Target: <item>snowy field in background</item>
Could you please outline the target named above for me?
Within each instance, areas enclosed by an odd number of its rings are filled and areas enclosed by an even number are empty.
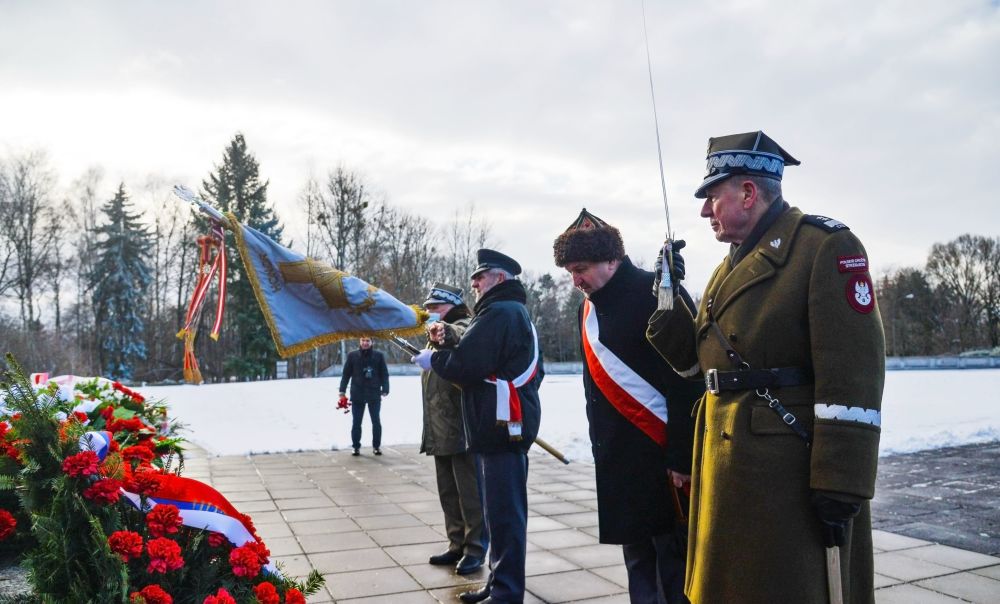
[[[187,425],[186,437],[213,454],[226,455],[350,447],[351,416],[335,409],[339,377],[191,386],[146,387],[139,390],[150,397],[167,399],[172,415]],[[880,451],[882,455],[996,440],[1000,438],[1000,370],[978,370],[893,371],[887,372]],[[540,436],[574,460],[592,462],[580,375],[547,375],[541,388],[542,414]],[[392,376],[390,394],[382,404],[383,446],[420,443],[422,416],[419,376]],[[371,447],[371,428],[366,412],[362,445]]]

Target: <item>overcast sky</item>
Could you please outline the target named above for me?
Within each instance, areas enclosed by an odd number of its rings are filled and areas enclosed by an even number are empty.
[[[296,199],[310,175],[322,178],[338,163],[358,172],[393,204],[441,222],[470,203],[493,224],[502,248],[535,273],[554,270],[550,244],[584,206],[621,229],[632,258],[652,260],[665,228],[639,0],[593,1],[173,1],[61,2],[0,0],[0,155],[44,148],[64,187],[91,165],[104,166],[108,197],[120,180],[133,189],[152,176],[197,187],[217,163],[235,132],[244,133],[288,234],[302,241],[304,217]],[[707,137],[762,129],[803,163],[785,170],[785,198],[806,212],[830,215],[848,224],[867,246],[875,274],[903,266],[922,266],[930,246],[967,232],[1000,236],[1000,202],[992,188],[1000,151],[1000,10],[995,0],[828,1],[722,0],[701,3],[647,0],[646,10],[672,225],[678,237],[686,239],[690,288],[699,292],[726,249],[715,240],[692,195],[703,174]]]

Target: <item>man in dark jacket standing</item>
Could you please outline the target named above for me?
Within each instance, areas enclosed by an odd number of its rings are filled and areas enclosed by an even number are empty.
[[[600,538],[601,543],[622,544],[629,581],[630,600],[634,604],[684,603],[685,551],[674,535],[677,519],[670,482],[680,486],[690,480],[693,428],[690,409],[704,391],[704,386],[682,378],[672,370],[645,338],[648,317],[656,310],[657,301],[652,292],[653,273],[636,268],[625,254],[620,232],[584,209],[574,223],[554,243],[555,263],[569,272],[575,286],[587,296],[580,308],[581,347],[584,360],[584,388],[596,473]],[[691,300],[684,291],[684,302],[694,309]]]
[[[526,294],[524,287],[515,277],[522,269],[514,259],[493,250],[481,249],[477,253],[478,264],[471,277],[477,300],[472,321],[461,340],[446,324],[438,323],[429,328],[431,339],[450,348],[435,351],[425,350],[413,358],[413,362],[462,387],[463,415],[470,451],[479,454],[486,520],[490,535],[490,578],[481,590],[462,593],[459,597],[466,602],[521,603],[524,597],[527,514],[526,486],[528,466],[527,451],[536,437],[540,421],[540,405],[537,391],[543,374],[537,335],[525,306]]]
[[[462,420],[461,389],[438,375],[432,370],[422,372],[423,414],[423,428],[420,452],[434,456],[439,497],[444,515],[449,545],[447,551],[430,557],[429,563],[436,565],[454,565],[458,575],[470,574],[481,568],[488,544],[488,537],[485,532],[481,498],[474,453],[468,452]],[[452,329],[455,336],[460,340],[471,320],[471,312],[464,302],[462,289],[437,282],[432,288],[423,304],[425,309],[435,314]],[[428,347],[438,350],[444,346],[429,340]]]
[[[353,455],[357,457],[360,453],[363,415],[367,405],[372,426],[374,455],[380,455],[381,433],[380,412],[381,398],[389,394],[389,380],[388,371],[383,353],[372,349],[372,338],[362,337],[359,341],[359,349],[348,354],[343,370],[339,390],[340,396],[344,396],[349,382],[352,414],[353,421],[351,435],[352,439]]]

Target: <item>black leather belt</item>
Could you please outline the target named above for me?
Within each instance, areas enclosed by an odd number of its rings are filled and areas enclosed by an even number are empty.
[[[720,371],[716,369],[709,369],[705,374],[706,389],[713,394],[717,394],[722,391],[751,390],[757,390],[763,388],[777,388],[802,385],[812,383],[814,378],[812,369],[808,367],[783,367],[785,368],[752,369],[729,371]]]

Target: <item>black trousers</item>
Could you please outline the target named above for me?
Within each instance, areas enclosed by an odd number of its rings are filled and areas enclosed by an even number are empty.
[[[490,539],[489,555],[490,563],[490,573],[488,584],[491,598],[498,603],[519,604],[523,602],[525,590],[525,572],[527,513],[527,501],[526,486],[528,467],[528,458],[525,452],[479,454],[484,498],[484,511]]]
[[[382,431],[380,420],[381,397],[373,400],[363,400],[355,399],[351,400],[352,421],[353,419],[351,434],[353,448],[357,449],[361,447],[362,423],[366,405],[369,410],[369,414],[372,426],[372,444],[373,448],[380,448]]]
[[[623,552],[628,575],[630,600],[632,604],[687,604],[688,601],[684,594],[686,559],[686,552],[678,550],[673,536],[668,533],[636,543],[623,545]]]

